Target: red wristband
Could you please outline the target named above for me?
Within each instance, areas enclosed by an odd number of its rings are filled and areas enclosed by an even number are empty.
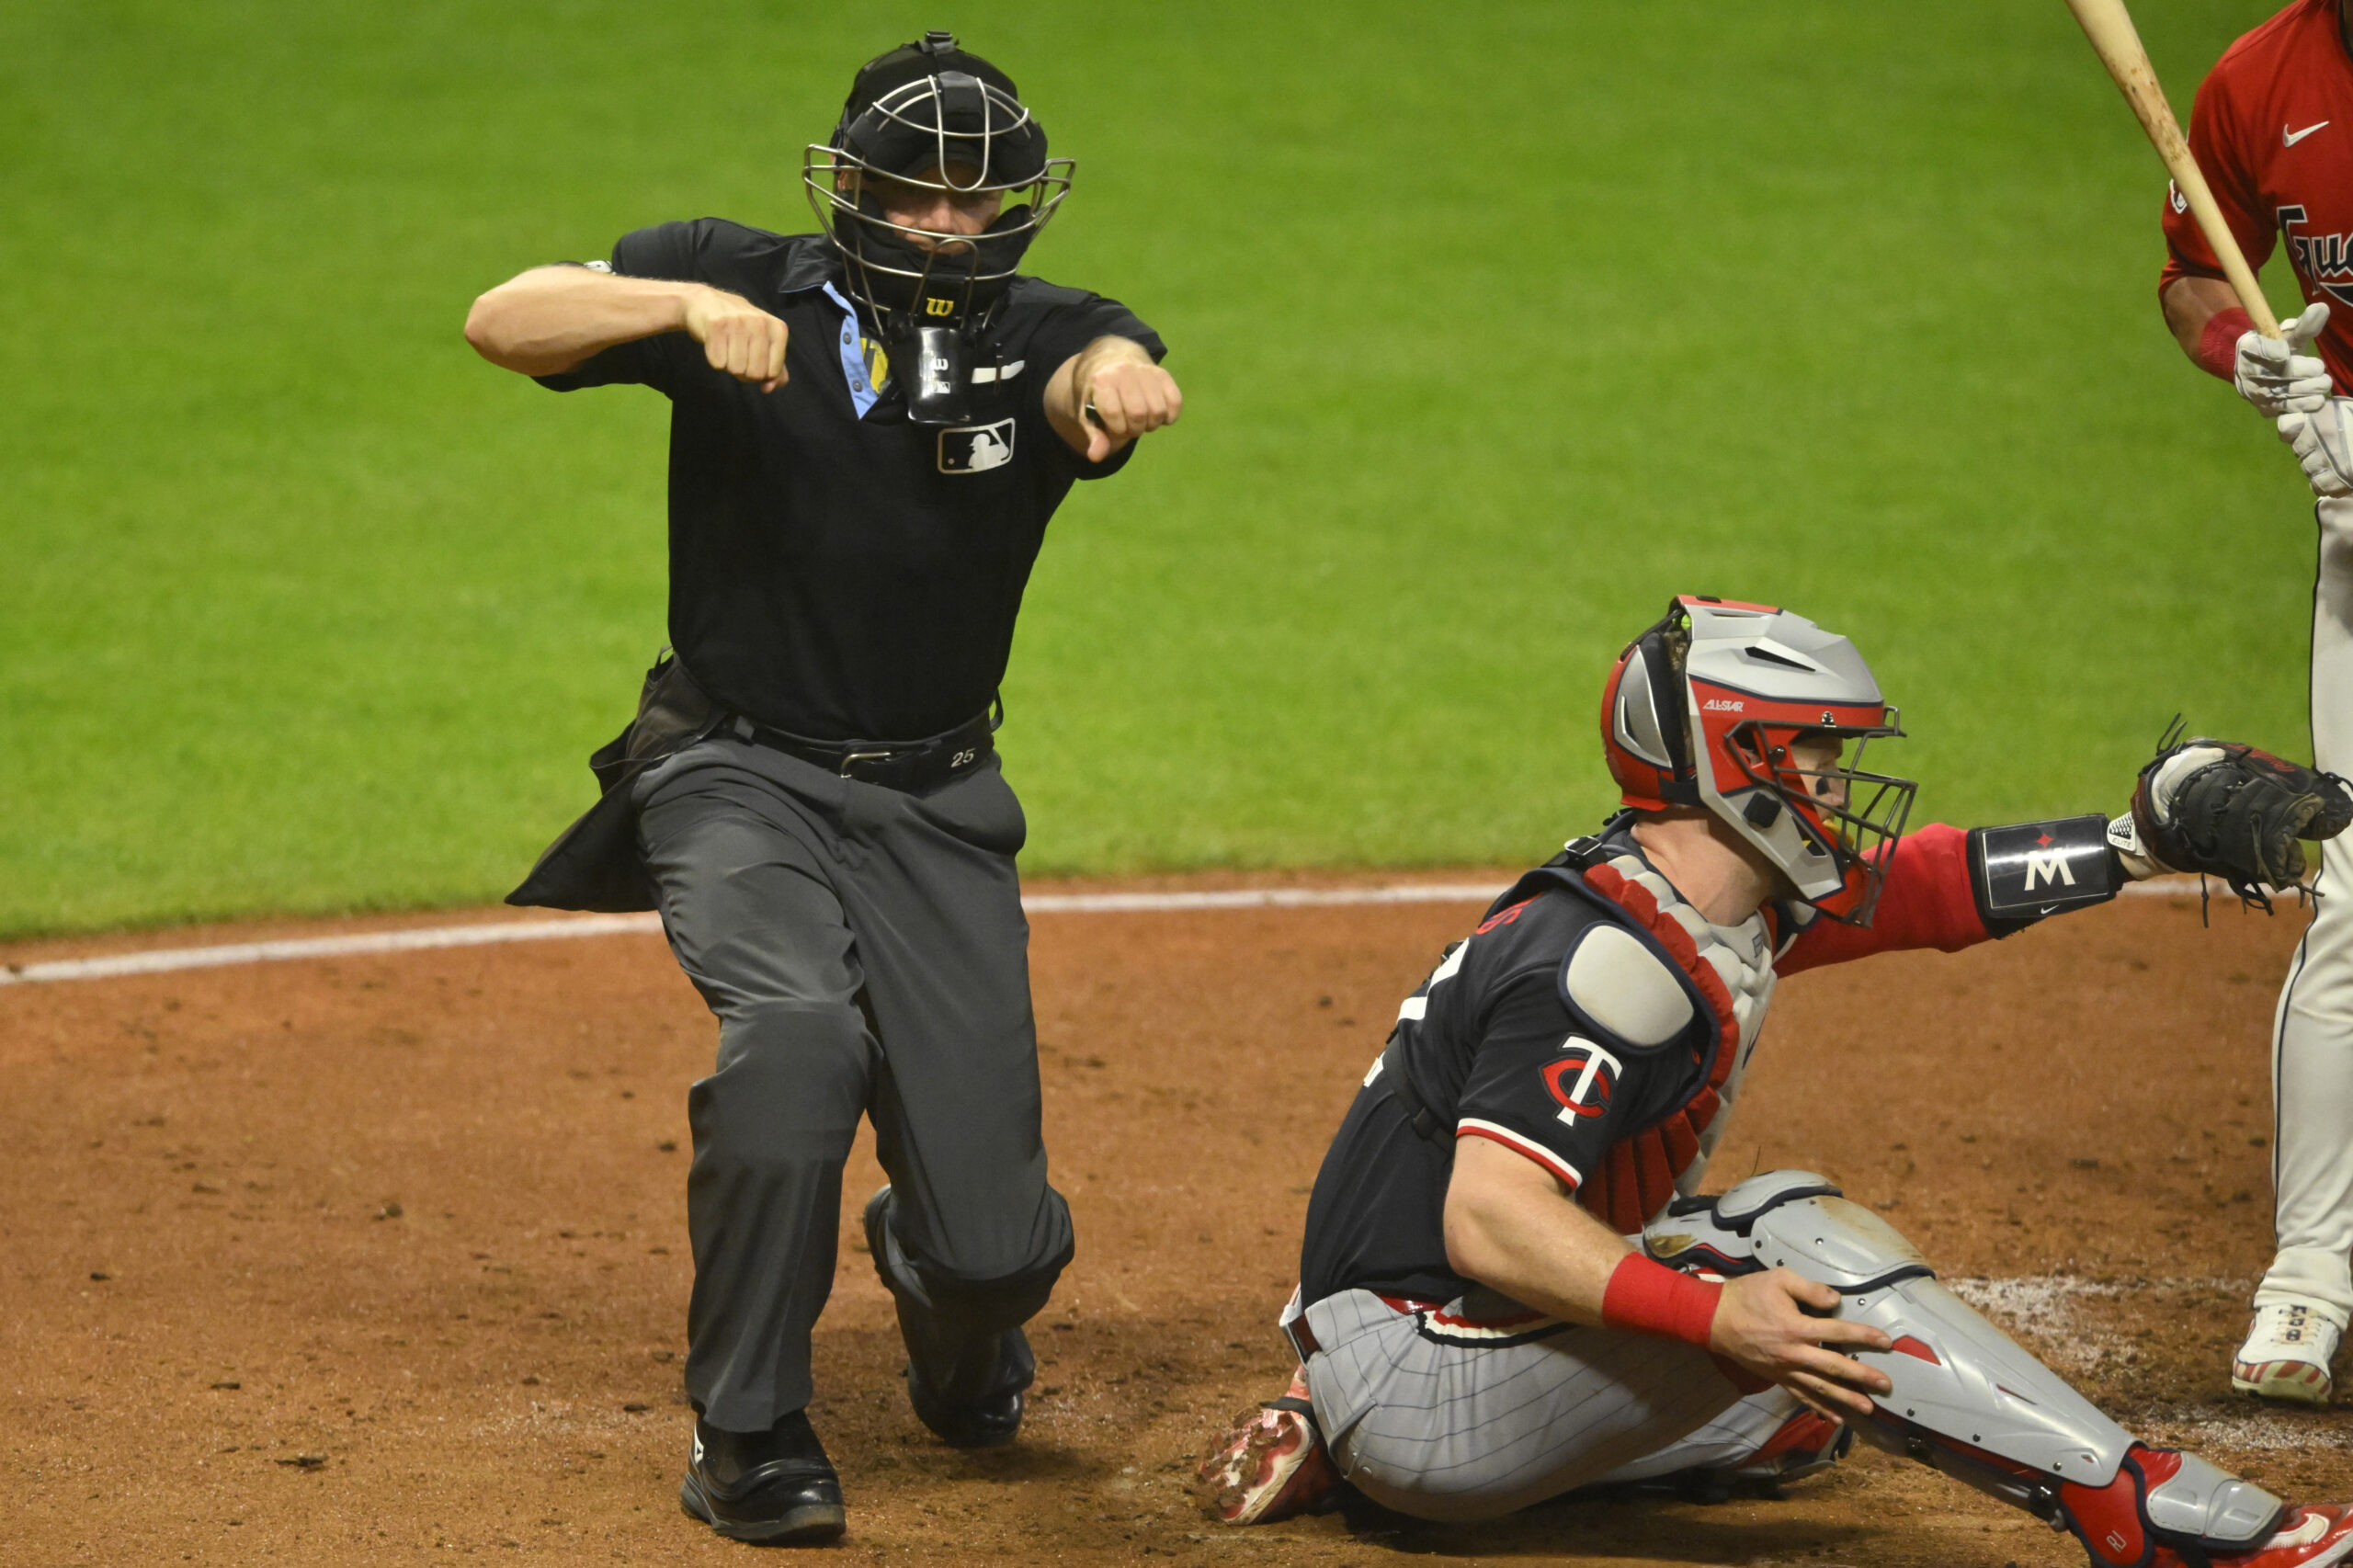
[[[2252,319],[2243,308],[2233,306],[2218,312],[2202,329],[2193,358],[2201,369],[2223,381],[2235,381],[2236,342],[2241,335],[2253,329]]]
[[[1681,1274],[1638,1253],[1629,1253],[1615,1268],[1608,1280],[1602,1303],[1603,1322],[1609,1328],[1660,1335],[1706,1348],[1722,1286]]]

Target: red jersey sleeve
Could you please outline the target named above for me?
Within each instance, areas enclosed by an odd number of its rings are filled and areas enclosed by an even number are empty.
[[[1880,952],[1928,947],[1952,952],[1988,939],[1991,935],[1980,915],[1973,892],[1966,831],[1935,823],[1899,839],[1891,856],[1880,898],[1870,926],[1861,928],[1825,919],[1814,919],[1776,962],[1776,971],[1783,976],[1824,964],[1845,961]]]
[[[2251,268],[2259,271],[2277,244],[2273,224],[2256,184],[2256,147],[2247,140],[2252,133],[2231,90],[2231,75],[2219,65],[2202,82],[2195,100],[2188,138],[2193,155]],[[2158,279],[2160,295],[2182,276],[2222,278],[2224,270],[2177,189],[2169,181],[2161,222],[2169,254]]]

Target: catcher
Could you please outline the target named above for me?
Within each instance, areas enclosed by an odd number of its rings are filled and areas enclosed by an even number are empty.
[[[1850,642],[1774,608],[1685,596],[1626,650],[1607,683],[1600,728],[1625,810],[1518,882],[1409,998],[1325,1157],[1308,1210],[1299,1287],[1281,1321],[1302,1363],[1288,1395],[1245,1417],[1201,1468],[1229,1521],[1253,1523],[1330,1506],[1345,1483],[1393,1510],[1437,1520],[1490,1517],[1590,1483],[1669,1477],[1787,1479],[1832,1462],[1857,1432],[2072,1531],[2105,1568],[2315,1568],[2353,1555],[2353,1509],[2294,1506],[2188,1454],[2140,1443],[1947,1290],[1904,1237],[1815,1174],[1780,1170],[1699,1197],[1779,975],[1888,949],[1962,948],[2114,896],[2124,881],[2170,869],[2213,873],[2248,898],[2302,879],[2300,837],[2327,838],[2353,821],[2346,785],[2250,748],[2200,739],[2168,746],[2141,772],[2131,810],[1964,832],[1939,824],[1904,834],[1915,784],[1861,769],[1865,743],[1903,732]]]

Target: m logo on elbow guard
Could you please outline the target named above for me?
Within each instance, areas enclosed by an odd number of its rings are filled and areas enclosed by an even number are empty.
[[[945,428],[938,433],[938,471],[949,474],[966,474],[982,472],[1005,466],[1012,460],[1016,432],[1014,420],[1009,418],[987,426]]]
[[[2075,878],[2067,864],[2065,851],[2046,849],[2040,852],[2029,852],[2026,857],[2025,890],[2031,892],[2040,884],[2058,885],[2061,881],[2069,886],[2075,885]],[[2047,846],[2054,842],[2047,834],[2038,839],[2038,845]]]
[[[1998,917],[2040,917],[2063,907],[2104,901],[2116,892],[2106,819],[2097,813],[2081,817],[1973,830],[1982,906],[1988,915]]]

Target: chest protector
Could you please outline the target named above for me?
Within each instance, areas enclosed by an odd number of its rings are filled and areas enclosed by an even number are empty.
[[[1775,918],[1764,911],[1733,927],[1713,926],[1639,857],[1621,853],[1585,869],[1584,886],[1608,901],[1675,962],[1706,1005],[1714,1033],[1706,1049],[1690,1052],[1684,1079],[1664,1116],[1611,1145],[1604,1163],[1578,1189],[1578,1201],[1622,1234],[1637,1233],[1675,1198],[1697,1191],[1721,1137],[1774,991]]]

